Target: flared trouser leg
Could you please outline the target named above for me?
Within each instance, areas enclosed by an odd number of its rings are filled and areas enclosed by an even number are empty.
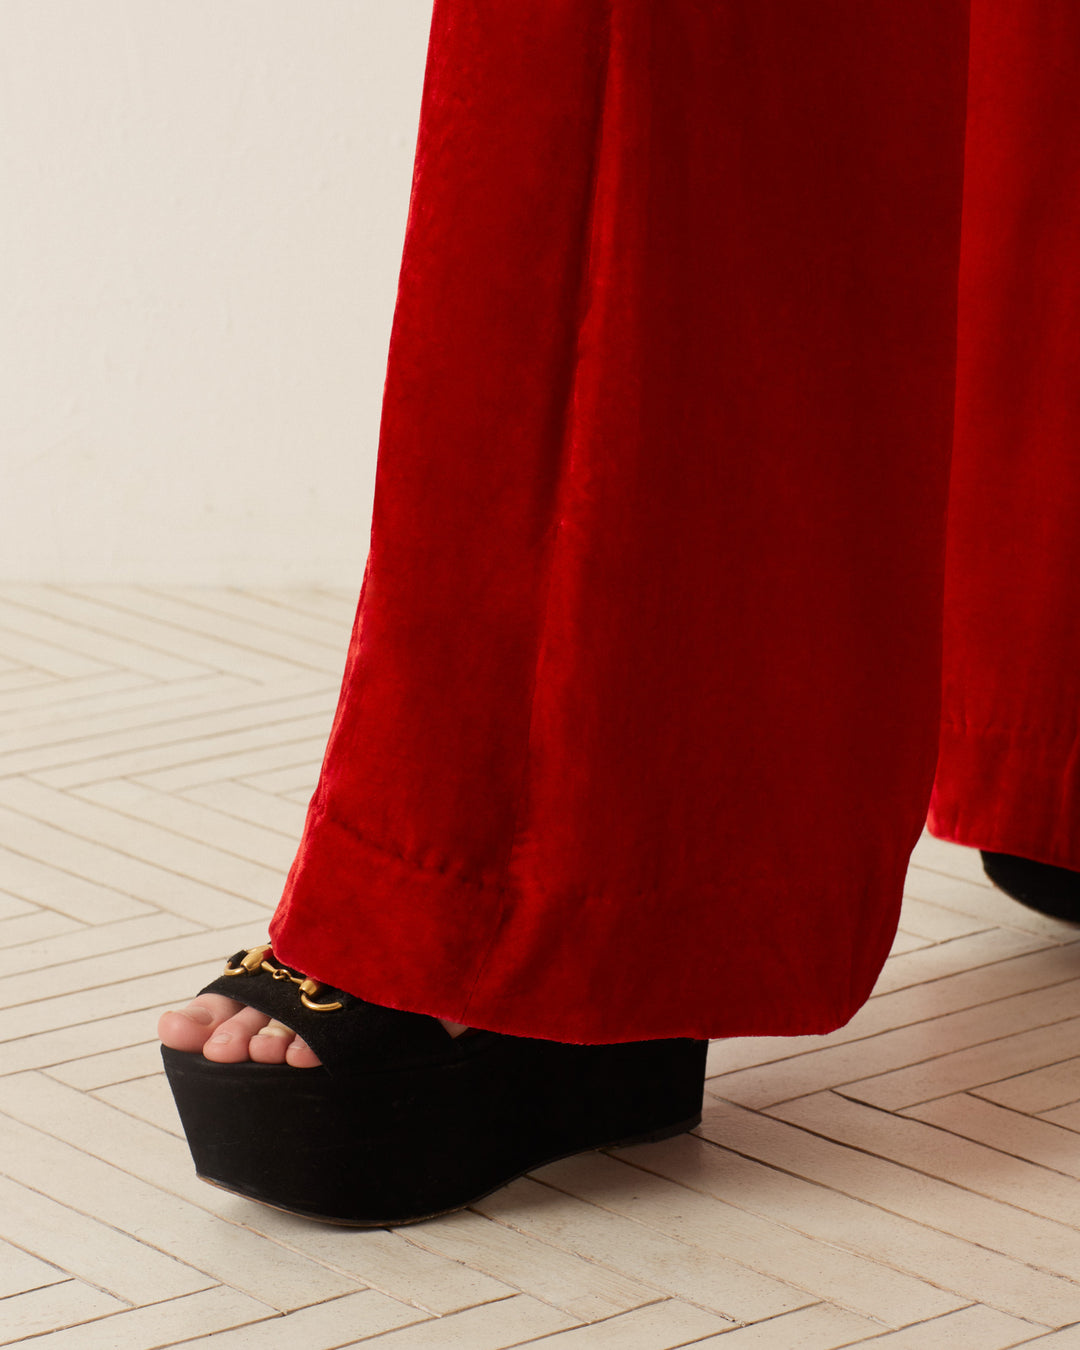
[[[270,933],[283,960],[371,1000],[510,1033],[571,1041],[826,1031],[845,1021],[867,996],[893,939],[905,867],[925,814],[937,748],[944,532],[953,407],[968,10],[957,0],[436,0],[413,189],[387,375],[370,550],[339,706],[305,832]]]
[[[955,457],[949,522],[943,716],[940,758],[929,818],[930,830],[944,839],[1080,871],[1080,81],[1080,8],[1068,0],[973,0],[971,86],[961,272]]]

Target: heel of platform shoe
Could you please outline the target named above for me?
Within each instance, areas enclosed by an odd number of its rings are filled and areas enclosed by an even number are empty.
[[[671,1137],[701,1123],[707,1042],[681,1039],[634,1042],[604,1046],[560,1047],[556,1055],[563,1083],[543,1107],[538,1101],[536,1111],[545,1113],[548,1125],[565,1125],[567,1140],[583,1140],[576,1150],[567,1146],[566,1153],[593,1147],[619,1146]]]

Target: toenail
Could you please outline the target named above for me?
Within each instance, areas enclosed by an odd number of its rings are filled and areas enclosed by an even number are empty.
[[[260,1036],[268,1036],[282,1038],[290,1038],[295,1034],[288,1028],[279,1026],[267,1025],[259,1030],[256,1034]]]
[[[232,1038],[228,1033],[218,1033],[211,1037],[209,1044],[226,1044],[230,1042]]]
[[[213,1020],[213,1014],[206,1007],[197,1006],[182,1010],[182,1014],[190,1020],[200,1025],[209,1025]]]

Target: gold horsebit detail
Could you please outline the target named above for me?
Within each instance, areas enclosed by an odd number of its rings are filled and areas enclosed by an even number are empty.
[[[223,974],[229,976],[256,974],[265,971],[276,980],[289,980],[299,987],[301,1004],[310,1010],[316,1012],[331,1012],[343,1008],[342,1002],[318,1002],[314,1001],[322,988],[321,984],[313,979],[293,974],[288,968],[274,964],[267,956],[273,952],[270,944],[247,949],[239,965],[232,965],[234,958],[228,958]]]

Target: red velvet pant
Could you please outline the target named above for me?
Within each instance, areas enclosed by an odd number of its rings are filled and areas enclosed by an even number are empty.
[[[929,819],[930,829],[942,838],[1080,870],[1080,197],[1080,6],[1073,0],[975,0],[961,274],[956,433],[949,519],[944,698],[940,759]]]
[[[945,550],[961,272],[959,464],[953,499],[946,740],[933,821],[948,836],[1080,864],[1065,818],[1076,794],[1075,703],[1062,709],[1060,657],[1078,636],[1061,612],[1077,579],[1058,563],[1077,518],[1075,331],[1078,258],[1075,99],[1080,17],[1068,0],[976,0],[972,179],[961,241],[969,14],[960,0],[437,0],[385,397],[370,552],[338,711],[301,845],[270,932],[283,960],[374,1001],[508,1032],[575,1041],[829,1031],[867,998],[894,935],[906,862],[924,821],[938,750]]]

